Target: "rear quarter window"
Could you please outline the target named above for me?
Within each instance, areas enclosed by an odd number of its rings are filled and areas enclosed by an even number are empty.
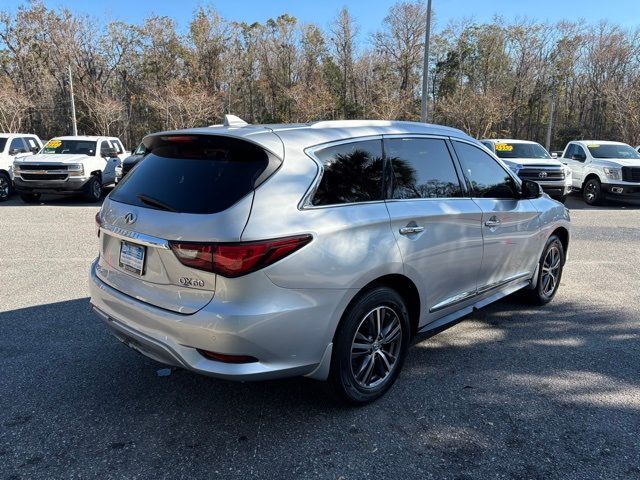
[[[217,213],[227,209],[252,191],[278,169],[282,162],[277,156],[254,144],[240,139],[209,135],[176,135],[152,137],[144,142],[149,153],[139,165],[119,183],[109,197],[115,201],[145,207],[184,213],[203,214]]]
[[[382,200],[383,196],[383,156],[381,140],[363,140],[332,146],[316,151],[315,155],[323,166],[323,173],[318,187],[312,198],[311,204],[315,206],[322,206]]]

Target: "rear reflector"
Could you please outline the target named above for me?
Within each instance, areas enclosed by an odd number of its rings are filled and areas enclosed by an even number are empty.
[[[258,362],[258,359],[254,357],[245,355],[230,355],[207,351],[198,349],[197,351],[203,356],[208,359],[222,362],[227,363],[237,364],[250,363]]]
[[[230,278],[239,277],[266,267],[284,258],[307,244],[313,239],[309,234],[297,236],[251,242],[229,243],[204,243],[182,242],[170,242],[172,250],[181,263],[190,267],[215,273]]]

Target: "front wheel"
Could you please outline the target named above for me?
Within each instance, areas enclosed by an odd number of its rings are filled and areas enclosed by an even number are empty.
[[[12,192],[12,183],[10,178],[5,172],[0,172],[0,202],[7,200],[10,196]]]
[[[86,197],[89,201],[94,203],[100,201],[102,194],[102,185],[100,177],[94,175],[89,181],[86,187]]]
[[[383,395],[394,383],[402,367],[410,339],[410,330],[408,313],[402,297],[395,291],[386,287],[378,287],[362,295],[345,313],[335,336],[331,367],[330,380],[334,388],[342,398],[353,404],[364,404],[375,400]]]
[[[538,267],[537,282],[535,289],[522,291],[526,300],[536,305],[543,305],[550,302],[554,297],[559,287],[565,261],[565,254],[563,244],[556,235],[552,235],[548,240],[543,251]]]
[[[588,180],[583,187],[583,198],[585,202],[589,205],[597,205],[603,202],[603,196],[602,192],[601,183],[598,178],[593,178]]]

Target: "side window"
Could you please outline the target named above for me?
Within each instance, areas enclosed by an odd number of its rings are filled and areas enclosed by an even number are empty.
[[[122,154],[124,150],[122,146],[119,141],[115,140],[111,140],[111,144],[118,154]]]
[[[578,160],[582,162],[586,161],[587,156],[585,151],[581,146],[576,144],[575,146],[574,144],[574,150],[573,155],[578,155],[582,156],[582,160]]]
[[[513,199],[518,198],[518,187],[515,181],[506,171],[501,165],[488,154],[477,147],[466,143],[455,141],[454,144],[455,150],[459,158],[465,175],[471,185],[473,192],[473,196],[484,198]]]
[[[30,151],[31,150],[32,151],[39,148],[39,146],[36,141],[33,137],[23,137],[23,139],[27,145]]]
[[[9,148],[9,152],[13,151],[11,150],[16,150],[20,153],[24,153],[26,152],[26,148],[21,137],[15,137],[11,142]]]
[[[566,150],[563,158],[573,159],[572,158],[575,151],[575,144],[570,144]]]
[[[445,141],[440,139],[429,139],[406,138],[385,140],[385,156],[391,164],[393,172],[393,186],[391,199],[444,198],[458,197],[462,196],[462,192],[458,177],[451,157]]]
[[[109,149],[113,148],[107,140],[105,140],[101,142],[100,149],[100,156],[105,157],[105,150],[109,150]]]
[[[382,140],[370,140],[355,142],[329,147],[316,152],[317,158],[322,162],[324,169],[321,181],[313,197],[312,204],[317,206],[383,200],[382,185],[383,169]]]

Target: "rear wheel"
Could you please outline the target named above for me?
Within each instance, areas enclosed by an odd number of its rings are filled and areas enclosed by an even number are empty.
[[[597,205],[603,202],[603,196],[601,186],[601,182],[596,178],[592,178],[587,181],[583,187],[583,198],[585,202],[589,205]]]
[[[555,295],[559,287],[565,260],[565,254],[563,244],[556,235],[552,235],[548,240],[539,262],[538,273],[536,288],[531,290],[523,290],[522,292],[526,300],[537,305],[543,305],[551,301]]]
[[[402,367],[410,339],[409,317],[402,297],[395,291],[386,287],[379,287],[362,295],[346,312],[335,336],[330,379],[337,393],[344,399],[353,404],[364,404],[375,400],[384,394],[394,383]]]
[[[10,178],[5,172],[0,172],[0,202],[7,200],[10,196],[12,192],[12,183]]]
[[[87,184],[85,197],[91,202],[97,202],[101,200],[102,194],[102,185],[101,178],[95,174]]]
[[[21,193],[20,196],[23,202],[28,203],[37,203],[40,199],[41,195],[36,193]]]

